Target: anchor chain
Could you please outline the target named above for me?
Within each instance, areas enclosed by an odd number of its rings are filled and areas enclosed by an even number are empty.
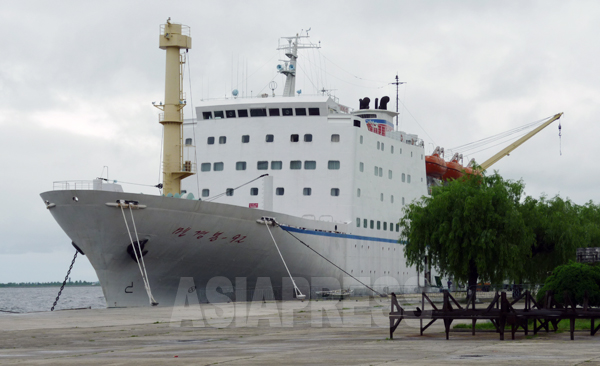
[[[77,249],[76,251],[72,261],[67,273],[67,274],[61,287],[59,291],[55,301],[51,309],[51,311],[53,311],[59,300],[59,299],[69,277],[71,271],[75,262],[78,253]]]

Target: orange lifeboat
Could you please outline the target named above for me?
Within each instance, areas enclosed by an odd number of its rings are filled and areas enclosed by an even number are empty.
[[[474,170],[472,166],[475,162],[475,161],[473,158],[465,168],[464,167],[465,173],[465,174],[470,175],[477,175],[481,176],[482,175],[480,170]]]
[[[450,161],[446,163],[447,169],[446,173],[442,177],[443,180],[453,179],[457,179],[463,176],[465,168],[459,162],[459,160],[462,160],[462,155],[456,153]]]
[[[441,179],[447,171],[446,163],[444,159],[439,155],[442,154],[443,156],[443,150],[438,146],[434,151],[432,155],[425,156],[426,170],[426,175],[437,179]]]

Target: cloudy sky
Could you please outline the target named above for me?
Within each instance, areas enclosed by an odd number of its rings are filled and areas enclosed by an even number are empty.
[[[107,167],[110,179],[150,185],[158,183],[161,127],[151,102],[164,99],[164,52],[158,48],[159,26],[168,18],[191,27],[193,41],[185,89],[191,102],[228,96],[233,88],[252,95],[267,92],[269,81],[275,80],[281,93],[285,80],[275,72],[280,54],[276,50],[278,39],[309,29],[312,42],[321,42],[322,49],[301,52],[297,88],[309,95],[324,87],[350,107],[358,108],[358,98],[390,95],[394,109],[395,88],[389,85],[397,73],[405,84],[400,87],[401,129],[425,139],[427,153],[438,145],[450,149],[562,112],[562,156],[557,122],[494,166],[507,179],[524,179],[527,195],[565,196],[577,203],[600,202],[600,169],[594,153],[600,130],[597,120],[600,115],[600,3],[596,1],[253,1],[22,1],[0,1],[1,50],[0,65],[0,161],[3,187],[0,214],[0,282],[61,281],[74,254],[70,241],[46,210],[38,193],[53,189],[53,181],[94,179]],[[72,279],[96,280],[95,273],[85,258],[77,260]],[[501,146],[467,156],[481,162],[499,150]],[[145,186],[124,185],[125,190],[156,193]]]

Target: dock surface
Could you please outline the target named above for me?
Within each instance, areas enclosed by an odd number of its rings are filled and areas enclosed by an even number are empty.
[[[442,323],[435,324],[420,337],[418,324],[402,323],[390,341],[388,325],[389,299],[367,299],[363,300],[285,302],[235,303],[179,308],[158,307],[115,309],[90,309],[21,314],[0,314],[0,365],[163,365],[167,364],[222,365],[296,365],[317,364],[340,365],[454,365],[477,364],[510,365],[600,365],[600,336],[591,337],[588,332],[576,332],[575,341],[569,341],[569,333],[543,333],[532,338],[518,332],[515,340],[499,341],[495,332],[479,332],[473,337],[470,332],[451,332],[450,340],[446,340]]]

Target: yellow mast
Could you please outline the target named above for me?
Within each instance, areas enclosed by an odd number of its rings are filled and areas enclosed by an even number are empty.
[[[155,106],[163,111],[159,118],[159,122],[163,125],[164,130],[163,149],[163,195],[170,194],[181,194],[181,180],[194,174],[194,168],[190,161],[183,162],[183,107],[187,104],[182,89],[182,69],[186,59],[180,52],[181,48],[187,50],[191,48],[191,39],[189,31],[189,27],[171,23],[169,18],[166,24],[161,25],[161,30],[159,38],[159,48],[166,50],[165,98],[163,103]]]
[[[561,117],[563,113],[557,114],[529,133],[513,143],[490,158],[481,164],[480,167],[485,170],[505,156],[510,155],[508,154],[525,142],[543,129],[553,122]]]

